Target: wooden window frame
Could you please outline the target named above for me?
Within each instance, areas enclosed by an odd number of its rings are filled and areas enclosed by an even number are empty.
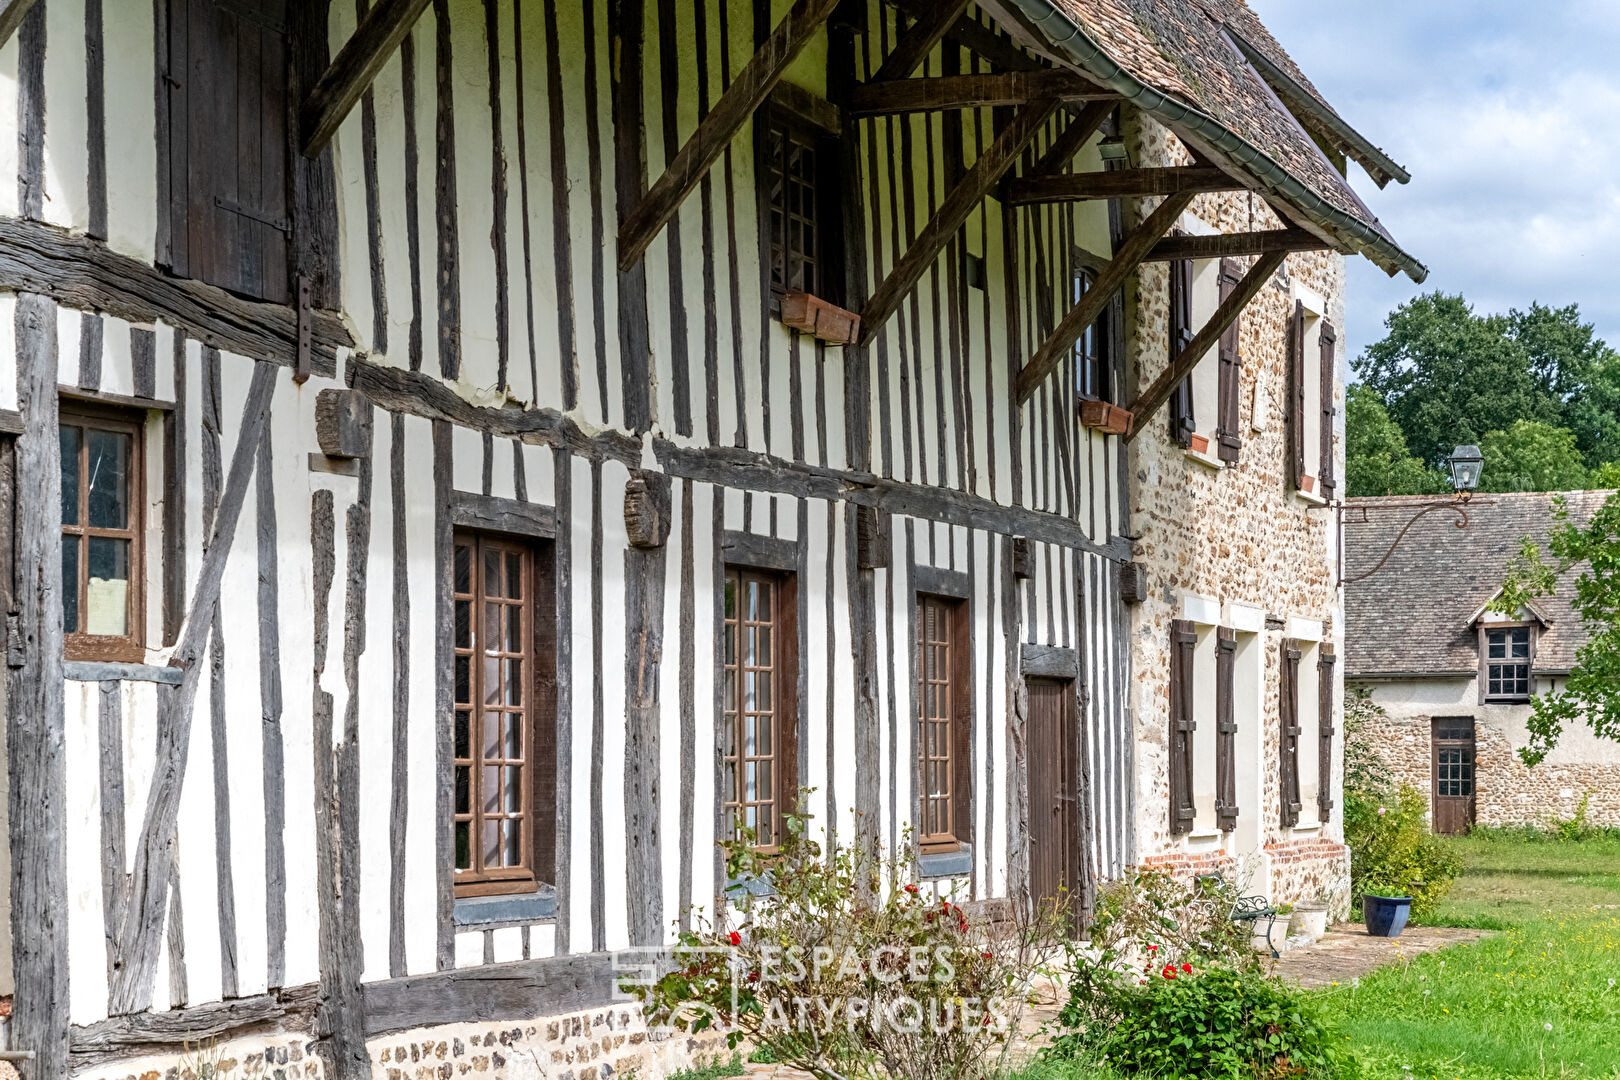
[[[1523,621],[1509,623],[1481,624],[1478,633],[1479,668],[1478,672],[1479,700],[1480,704],[1522,704],[1531,701],[1534,696],[1534,666],[1538,642],[1537,626],[1532,622]],[[1526,689],[1523,694],[1494,694],[1490,692],[1490,668],[1493,660],[1489,657],[1490,635],[1494,632],[1510,632],[1521,629],[1527,630],[1528,639],[1528,656],[1523,659]],[[1510,655],[1501,658],[1503,667],[1516,659]]]
[[[1279,683],[1279,810],[1281,827],[1290,828],[1298,824],[1301,807],[1299,776],[1298,745],[1301,729],[1299,721],[1299,663],[1302,653],[1292,640],[1284,639],[1281,644],[1281,663]]]
[[[1472,800],[1476,797],[1478,781],[1477,768],[1477,723],[1473,718],[1435,717],[1431,722],[1431,798],[1467,798]],[[1450,749],[1462,750],[1468,750],[1469,758],[1455,763],[1459,776],[1442,778],[1441,769],[1443,764],[1440,759],[1443,751]],[[1467,738],[1456,735],[1444,734],[1447,725],[1457,725],[1468,724]],[[1468,791],[1447,792],[1442,790],[1442,783],[1467,784]],[[1453,726],[1452,731],[1460,730]],[[1462,774],[1465,769],[1466,779]]]
[[[1216,639],[1216,790],[1215,809],[1218,828],[1224,832],[1234,830],[1239,814],[1236,778],[1236,735],[1238,728],[1235,715],[1235,660],[1237,645],[1236,630],[1219,627]]]
[[[968,601],[959,597],[921,592],[917,596],[917,654],[916,774],[919,813],[917,843],[920,855],[955,852],[972,840],[971,791],[972,669]],[[933,681],[947,695],[945,757],[930,754],[926,735],[928,668],[925,656],[931,644],[926,634],[927,614],[931,608],[943,614],[943,620],[936,616],[935,626],[945,625],[943,645],[948,651],[945,677]],[[930,761],[944,760],[950,789],[942,797],[928,794],[927,775]],[[942,803],[946,829],[929,832],[928,802]]]
[[[1176,260],[1168,263],[1168,349],[1167,364],[1173,364],[1190,343],[1195,335],[1192,318],[1193,260]],[[1185,448],[1191,445],[1191,437],[1197,430],[1194,402],[1193,376],[1191,371],[1171,393],[1169,415],[1170,438]]]
[[[781,299],[788,293],[785,264],[782,284],[775,280],[779,245],[772,222],[776,206],[771,194],[774,176],[773,149],[779,133],[807,145],[816,153],[813,208],[817,248],[814,257],[817,280],[805,283],[804,292],[834,306],[842,305],[844,289],[844,266],[840,148],[840,135],[803,109],[793,107],[782,100],[789,95],[775,94],[756,115],[756,156],[762,268],[768,312],[772,318],[781,316]]]
[[[1241,445],[1241,348],[1240,341],[1242,318],[1240,314],[1220,336],[1217,347],[1218,361],[1216,447],[1218,458],[1227,465],[1236,465],[1240,459]],[[1220,263],[1218,278],[1219,300],[1223,305],[1240,284],[1245,272],[1242,266],[1235,259],[1223,258]]]
[[[735,704],[743,702],[741,647],[728,656],[727,642],[734,625],[741,632],[741,598],[744,584],[749,580],[768,581],[774,588],[773,614],[768,624],[772,637],[771,784],[770,838],[754,846],[763,855],[777,852],[786,815],[797,812],[798,790],[799,715],[798,704],[797,577],[791,571],[729,563],[725,567],[721,597],[722,634],[719,672],[723,730],[719,742],[720,775],[717,790],[728,831],[735,834],[738,802],[728,799],[728,790],[742,792],[741,758],[728,750],[742,747],[744,714],[740,708],[726,708],[725,685],[731,682]],[[735,582],[739,604],[736,618],[726,617],[723,588]]]
[[[452,552],[470,544],[470,592],[458,591],[451,566],[452,697],[455,716],[469,715],[467,754],[458,745],[458,720],[451,721],[451,854],[455,896],[464,897],[529,893],[554,875],[556,808],[555,679],[555,582],[551,543],[525,537],[457,527],[453,534]],[[479,654],[478,632],[485,602],[484,559],[485,547],[520,556],[525,580],[522,595],[514,605],[498,597],[494,600],[522,611],[520,635],[524,650],[514,654],[502,652],[501,660],[517,656],[527,669],[523,677],[521,756],[489,760],[481,752],[485,666],[474,662]],[[482,783],[488,760],[515,761],[523,771],[521,809],[514,816],[529,833],[520,844],[522,863],[490,870],[482,865]],[[457,868],[455,829],[462,823],[468,824],[470,868]],[[459,660],[468,659],[468,702],[459,701]],[[460,811],[458,770],[468,768],[467,811]],[[464,646],[460,635],[458,606],[469,603],[469,635]]]
[[[1192,832],[1196,818],[1194,763],[1195,742],[1194,677],[1197,637],[1196,625],[1188,620],[1172,620],[1170,632],[1170,642],[1168,744],[1169,754],[1169,830],[1172,836]]]
[[[1317,755],[1318,775],[1317,801],[1320,823],[1327,823],[1335,804],[1332,794],[1332,766],[1333,742],[1336,731],[1333,721],[1335,705],[1339,698],[1336,692],[1337,657],[1335,653],[1324,647],[1319,649],[1317,665],[1318,673],[1318,710],[1317,723],[1318,751]]]
[[[1123,350],[1118,332],[1123,318],[1123,292],[1118,289],[1096,320],[1077,340],[1075,347],[1077,397],[1082,400],[1114,402],[1115,367]],[[1070,274],[1070,284],[1074,294],[1070,300],[1077,302],[1092,287],[1108,261],[1077,244],[1073,248],[1073,263]]]
[[[128,501],[128,526],[124,529],[92,528],[88,523],[88,439],[81,437],[78,453],[78,525],[61,525],[63,537],[110,537],[129,541],[129,580],[126,603],[126,635],[93,635],[80,631],[64,634],[64,656],[66,660],[139,663],[145,661],[145,520],[146,416],[143,411],[63,398],[59,406],[59,427],[116,431],[131,437],[128,486],[124,495]],[[77,578],[77,612],[80,626],[87,617],[88,541],[81,544]]]

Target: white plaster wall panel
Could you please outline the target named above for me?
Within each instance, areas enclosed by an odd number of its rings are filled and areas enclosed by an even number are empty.
[[[18,116],[18,90],[19,34],[13,34],[0,50],[0,115],[10,119]],[[8,178],[20,176],[19,140],[15,138],[0,139],[0,175]],[[13,217],[18,215],[18,184],[8,183],[0,184],[0,214]]]
[[[81,313],[73,309],[59,306],[54,309],[57,323],[58,385],[73,387],[78,386],[81,361]]]
[[[166,323],[158,322],[154,328],[155,338],[154,389],[160,399],[171,402],[175,401],[175,386],[174,339],[176,331]]]
[[[364,979],[386,978],[389,974],[392,888],[391,801],[394,784],[393,686],[395,677],[393,572],[394,566],[392,521],[407,509],[394,504],[390,481],[394,449],[389,430],[388,413],[375,413],[370,466],[372,470],[364,611],[364,650],[359,659],[359,751],[360,921]]]
[[[410,330],[413,314],[410,273],[410,239],[406,205],[415,196],[413,180],[404,170],[405,119],[403,85],[404,62],[399,49],[394,51],[373,81],[371,88],[376,122],[378,163],[377,170],[378,214],[381,239],[383,286],[388,318],[388,337],[386,353],[371,359],[399,367],[410,366]],[[423,249],[419,231],[418,253],[432,255],[431,245]]]
[[[827,822],[830,810],[827,799],[827,747],[834,732],[830,725],[833,715],[827,668],[836,645],[836,622],[829,624],[826,600],[831,583],[827,573],[827,502],[807,499],[806,532],[803,542],[808,576],[800,587],[800,604],[805,613],[806,637],[799,643],[805,671],[805,692],[800,708],[804,722],[800,751],[807,787],[815,789],[807,808],[819,822]]]
[[[496,963],[505,963],[524,959],[522,928],[514,926],[499,928],[490,932],[494,959]]]
[[[545,46],[542,6],[528,5],[521,8],[523,149],[528,169],[528,213],[530,278],[514,285],[515,305],[522,303],[525,325],[531,308],[534,322],[529,326],[530,342],[525,351],[533,349],[536,377],[530,391],[535,402],[563,405],[563,367],[575,364],[575,357],[562,355],[561,320],[571,318],[577,327],[578,313],[574,310],[570,282],[557,280],[554,253],[558,235],[552,209],[551,165],[556,154],[566,153],[565,147],[554,146],[550,137],[548,83],[550,62]],[[521,184],[516,141],[507,148],[514,182]],[[518,214],[522,213],[522,190],[518,187]],[[515,110],[510,122],[516,131],[518,121]],[[514,70],[513,98],[517,100],[516,74]]]
[[[556,955],[556,923],[548,922],[529,926],[530,940],[529,954],[531,958],[544,958]]]
[[[409,574],[410,627],[409,718],[407,753],[407,800],[405,918],[406,967],[410,974],[428,973],[437,967],[437,922],[438,822],[436,777],[438,773],[436,699],[437,690],[435,585],[436,562],[435,535],[438,509],[431,500],[414,497],[419,485],[433,476],[432,423],[418,418],[404,418],[406,501],[400,511],[406,515],[406,545]]]
[[[551,448],[526,443],[521,445],[524,461],[528,496],[530,501],[548,506],[556,506],[556,492],[555,455]]]
[[[566,912],[570,922],[567,952],[589,952],[593,943],[591,908],[593,896],[591,857],[592,814],[591,807],[591,775],[593,712],[592,667],[603,662],[594,654],[590,600],[594,541],[591,522],[593,492],[591,463],[577,457],[572,459],[571,490],[571,540],[573,594],[572,601],[572,740],[574,749],[571,775],[572,813],[570,887]],[[604,667],[604,678],[613,669]]]
[[[496,497],[514,500],[516,492],[515,482],[516,460],[514,453],[515,440],[497,437],[490,448],[490,452],[492,459],[490,473],[491,483],[490,494]]]
[[[410,34],[414,54],[414,88],[417,165],[415,175],[409,178],[410,190],[417,203],[421,335],[422,347],[421,371],[437,374],[442,371],[438,344],[439,320],[437,273],[436,156],[436,88],[437,42],[434,19],[422,17]],[[409,276],[409,260],[399,264],[402,276]],[[408,301],[404,310],[412,311]],[[398,151],[403,155],[403,143]]]
[[[484,443],[482,434],[476,430],[456,425],[451,428],[452,456],[452,486],[455,491],[479,494],[483,492]]]
[[[88,133],[84,0],[57,0],[45,9],[46,53],[44,71],[46,114],[44,149],[45,183],[43,211],[44,221],[81,231],[89,225],[88,170]]]
[[[11,292],[0,292],[0,408],[14,410],[18,408],[16,377],[17,372],[16,355],[16,295]],[[12,44],[0,51],[0,59],[16,47]],[[0,145],[11,143],[16,140],[0,139]],[[0,89],[4,88],[4,79],[0,77]],[[7,188],[11,185],[0,184],[0,188]],[[0,206],[5,196],[0,193]],[[11,175],[1,171],[0,175]]]
[[[67,929],[69,1013],[74,1023],[94,1022],[107,1015],[107,972],[100,858],[69,858],[66,863]],[[100,683],[69,681],[64,692],[64,755],[70,775],[82,778],[73,796],[64,802],[64,841],[68,852],[101,852],[102,783],[98,783]]]
[[[495,4],[496,34],[495,46],[500,79],[501,141],[499,168],[504,174],[507,191],[505,220],[492,222],[492,229],[504,231],[508,265],[506,291],[510,345],[508,381],[514,395],[526,400],[535,400],[539,357],[537,348],[531,365],[532,328],[529,323],[526,267],[532,253],[525,248],[523,210],[526,179],[520,166],[518,124],[519,117],[516,26],[513,21],[512,0]],[[485,159],[494,160],[493,146],[486,144]],[[549,398],[547,404],[560,404],[560,397]]]
[[[483,962],[483,932],[457,932],[454,937],[454,967],[458,969],[481,966]]]
[[[491,388],[498,384],[496,298],[501,289],[496,277],[491,238],[495,226],[491,193],[491,160],[492,136],[483,5],[475,0],[454,0],[450,3],[452,71],[455,135],[456,222],[458,245],[461,363],[460,381],[468,387]]]
[[[124,88],[155,86],[154,57],[149,48],[128,47],[128,43],[153,42],[154,5],[116,1],[102,6],[106,96],[105,100],[108,221],[108,245],[114,250],[149,263],[154,259],[157,207],[156,186],[155,97],[154,93],[124,92]]]
[[[742,490],[727,487],[717,489],[723,505],[723,529],[742,529],[743,510],[747,496]]]
[[[670,515],[663,553],[665,562],[661,628],[662,634],[657,691],[659,702],[658,797],[659,860],[661,867],[661,923],[667,928],[686,902],[680,891],[679,866],[689,856],[681,846],[682,698],[680,687],[682,644],[682,532],[686,519],[682,504],[682,480],[671,483]],[[712,649],[694,649],[694,655],[712,662]]]
[[[215,828],[214,746],[209,723],[212,689],[205,670],[199,677],[177,823],[178,842],[176,859],[184,927],[184,955],[188,1003],[220,1000],[222,995],[221,948],[216,868],[218,855]]]
[[[616,462],[604,462],[601,469],[602,485],[603,649],[600,661],[603,674],[603,741],[598,749],[605,764],[603,771],[601,835],[606,859],[604,886],[607,898],[605,918],[606,945],[611,950],[629,945],[628,910],[625,901],[625,821],[624,768],[626,740],[626,632],[624,624],[624,552],[629,548],[622,513],[624,487],[629,478],[628,470]]]
[[[693,861],[692,892],[684,901],[710,915],[714,915],[715,809],[719,797],[715,783],[715,764],[718,755],[717,734],[720,724],[716,664],[699,661],[694,670],[695,730],[693,792],[693,838],[691,851],[686,855]],[[721,631],[716,622],[716,599],[722,585],[715,577],[716,558],[714,521],[721,489],[705,484],[696,484],[693,493],[693,527],[694,633],[697,656],[713,655]]]
[[[106,315],[103,320],[103,355],[100,384],[102,391],[115,394],[134,395],[133,367],[131,349],[131,325],[123,320]]]

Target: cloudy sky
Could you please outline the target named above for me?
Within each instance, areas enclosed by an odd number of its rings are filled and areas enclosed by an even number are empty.
[[[1383,318],[1391,308],[1422,291],[1461,292],[1481,311],[1575,302],[1603,338],[1620,348],[1620,69],[1620,1],[1597,0],[1247,0],[1320,91],[1349,122],[1408,169],[1414,179],[1380,191],[1353,162],[1349,173],[1356,189],[1402,246],[1430,268],[1428,282],[1418,287],[1403,276],[1392,280],[1362,258],[1351,260],[1348,330],[1351,356],[1382,335]]]

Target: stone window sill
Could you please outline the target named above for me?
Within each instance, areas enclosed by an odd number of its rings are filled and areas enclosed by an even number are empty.
[[[1319,822],[1304,824],[1298,824],[1292,827],[1292,832],[1297,834],[1306,833],[1315,833],[1320,831],[1323,827],[1323,823]]]
[[[1225,467],[1225,463],[1218,458],[1207,453],[1195,450],[1187,447],[1184,452],[1186,458],[1214,471],[1222,471]]]
[[[526,924],[554,920],[556,916],[556,899],[553,885],[544,885],[531,893],[458,898],[454,903],[453,919],[457,928],[486,929],[500,926]]]
[[[1295,489],[1294,494],[1296,498],[1310,505],[1319,507],[1329,505],[1328,500],[1314,493],[1309,493]]]
[[[919,855],[918,860],[918,874],[924,878],[933,878],[966,876],[971,874],[973,866],[971,845],[963,843],[956,851]]]

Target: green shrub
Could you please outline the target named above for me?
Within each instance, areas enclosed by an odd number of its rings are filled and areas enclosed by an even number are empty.
[[[1442,839],[1433,835],[1428,825],[1426,800],[1414,789],[1404,783],[1393,794],[1346,788],[1344,800],[1345,841],[1351,850],[1351,890],[1353,899],[1365,894],[1413,897],[1412,918],[1422,921],[1431,915],[1462,869],[1460,860]]]
[[[1280,1080],[1299,1078],[1344,1080],[1360,1073],[1357,1061],[1319,1003],[1298,988],[1254,971],[1184,962],[1143,973],[1128,972],[1111,981],[1096,983],[1083,1021],[1073,1002],[1060,1019],[1072,1029],[1058,1036],[1045,1054],[1107,1067],[1118,1072],[1165,1078],[1210,1077]]]
[[[668,1080],[721,1080],[725,1078],[742,1076],[747,1074],[740,1056],[734,1054],[728,1059],[716,1056],[713,1061],[706,1065],[673,1073]]]

